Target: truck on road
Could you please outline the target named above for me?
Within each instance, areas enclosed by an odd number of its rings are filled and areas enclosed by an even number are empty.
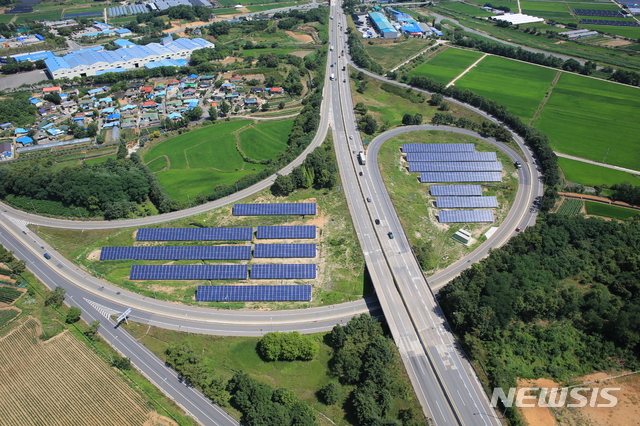
[[[331,81],[335,80],[335,74],[333,73],[331,73],[330,78]]]
[[[360,151],[358,155],[358,158],[361,165],[365,165],[366,163],[366,156],[365,152],[361,151]]]

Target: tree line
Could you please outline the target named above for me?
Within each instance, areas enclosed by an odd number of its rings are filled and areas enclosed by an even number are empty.
[[[533,227],[518,235],[505,246],[492,251],[491,255],[464,272],[440,292],[440,303],[450,323],[472,358],[481,364],[487,373],[491,387],[514,387],[516,378],[534,379],[545,377],[563,381],[575,376],[609,368],[639,369],[640,347],[640,270],[637,249],[640,245],[640,220],[634,219],[623,223],[579,216],[573,217],[547,214]],[[515,410],[507,410],[507,416],[515,416]]]

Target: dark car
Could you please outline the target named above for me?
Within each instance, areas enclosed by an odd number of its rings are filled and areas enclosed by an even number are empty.
[[[378,225],[380,224],[380,220],[379,219],[375,219],[375,224]]]
[[[394,239],[394,237],[393,232],[389,232],[388,235],[388,236],[390,239]]]
[[[520,162],[516,161],[515,163],[515,167],[518,169],[521,169],[522,166]]]
[[[361,170],[359,173],[359,176],[363,176],[363,172]]]
[[[46,259],[48,260],[51,259],[51,257],[48,253],[44,253],[45,260]]]

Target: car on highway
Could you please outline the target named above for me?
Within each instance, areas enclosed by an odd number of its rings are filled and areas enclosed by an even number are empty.
[[[394,235],[393,232],[390,231],[388,234],[388,236],[390,239],[394,239]]]
[[[520,232],[522,229],[519,227],[517,227],[516,230],[516,232]]]
[[[363,176],[363,172],[361,170],[359,173],[359,176]]]
[[[346,79],[343,79],[343,83],[346,83]]]
[[[375,219],[375,224],[378,225],[380,224],[380,220],[379,219]]]
[[[349,137],[350,140],[353,140],[353,136],[351,134]]]
[[[520,162],[516,161],[515,164],[516,169],[521,169],[522,166]]]
[[[367,198],[367,202],[371,202],[372,201],[371,197],[367,197],[366,200]]]
[[[52,258],[51,257],[48,253],[44,253],[44,258],[48,260]]]

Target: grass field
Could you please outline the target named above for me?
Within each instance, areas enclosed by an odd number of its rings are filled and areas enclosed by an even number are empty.
[[[15,309],[0,309],[0,329],[4,328],[12,319],[19,315],[19,311]]]
[[[260,161],[275,158],[281,153],[286,151],[287,148],[286,139],[293,125],[293,119],[279,122],[266,123],[243,130],[240,134],[240,146],[245,155],[252,159]]]
[[[616,219],[624,220],[639,215],[640,211],[635,210],[611,205],[588,201],[585,201],[586,210],[588,215],[592,215],[606,217]]]
[[[494,14],[484,10],[480,8],[482,7],[459,2],[442,2],[438,4],[442,7],[470,15],[476,17],[485,17],[494,16]]]
[[[534,125],[548,135],[553,149],[564,153],[602,162],[606,154],[606,163],[636,170],[640,168],[640,145],[638,145],[637,112],[640,108],[640,89],[567,73],[563,73],[553,90],[552,94]]]
[[[419,39],[414,37],[406,39],[398,39],[390,42],[388,39],[375,39],[374,44],[362,43],[371,58],[382,66],[384,70],[389,70],[412,57],[433,44],[432,40]]]
[[[93,158],[85,160],[83,161],[86,163],[91,165],[105,161],[110,158],[116,159],[116,155],[107,155],[109,156],[105,156]]]
[[[425,76],[442,83],[448,83],[456,77],[467,68],[480,58],[483,54],[479,52],[450,48],[442,52],[426,63],[420,65],[410,72],[409,75]]]
[[[636,39],[640,38],[640,27],[632,27],[610,26],[594,25],[582,24],[581,26],[585,28],[603,33],[626,37],[632,39]]]
[[[509,210],[517,189],[518,181],[513,176],[515,169],[508,157],[494,147],[476,138],[456,133],[435,131],[421,131],[402,134],[389,140],[380,148],[379,163],[383,178],[409,241],[412,247],[430,247],[429,266],[423,268],[431,274],[447,266],[476,248],[478,244],[484,240],[483,233],[491,226],[498,226]],[[433,207],[433,199],[429,192],[429,185],[419,182],[417,174],[407,172],[406,163],[401,161],[402,155],[399,149],[402,143],[420,143],[418,142],[441,143],[476,143],[477,151],[492,151],[496,152],[506,171],[500,187],[485,187],[482,195],[496,195],[500,206],[495,211],[496,222],[492,224],[456,224],[446,225],[438,223],[435,216],[437,210]],[[478,242],[469,247],[454,242],[451,236],[463,227],[471,232]],[[382,225],[386,225],[383,219]]]
[[[455,83],[456,87],[470,90],[506,106],[510,112],[526,120],[532,119],[540,103],[544,98],[547,91],[558,71],[495,56],[488,56]]]
[[[635,185],[640,185],[640,176],[633,174],[609,168],[586,163],[561,157],[558,157],[558,163],[564,174],[566,180],[586,186],[592,186],[603,185],[611,186],[617,183],[628,181]]]
[[[3,402],[0,406],[0,419],[7,424],[60,424],[143,425],[149,418],[151,411],[139,394],[122,382],[115,370],[108,365],[67,331],[44,343],[38,341],[39,323],[31,317],[0,341],[0,365],[13,368],[0,370],[0,397]]]
[[[269,10],[276,8],[279,8],[295,6],[299,4],[302,4],[302,2],[292,2],[288,3],[275,3],[270,5],[248,6],[247,9],[251,12],[257,12]],[[261,1],[260,3],[266,3]]]
[[[141,154],[151,171],[156,172],[159,180],[172,198],[182,201],[189,201],[190,197],[213,192],[214,188],[219,185],[231,185],[242,177],[266,169],[267,165],[246,163],[237,148],[239,132],[241,141],[243,132],[250,131],[252,147],[263,155],[255,160],[276,158],[277,154],[286,150],[286,142],[294,120],[281,121],[256,125],[255,128],[247,128],[251,121],[243,120],[220,123],[206,127],[165,140]]]

